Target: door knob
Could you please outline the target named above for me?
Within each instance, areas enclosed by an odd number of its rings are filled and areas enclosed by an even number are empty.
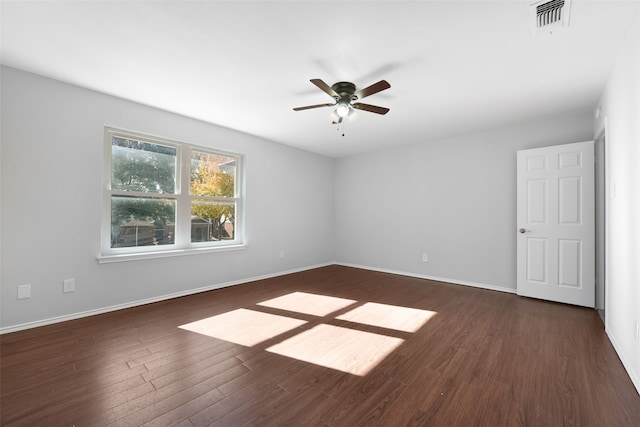
[[[527,231],[529,231],[524,228],[521,228],[517,231],[519,231],[519,233],[523,234],[527,232]]]

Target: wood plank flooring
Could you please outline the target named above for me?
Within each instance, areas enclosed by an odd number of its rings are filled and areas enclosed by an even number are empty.
[[[519,297],[515,295],[338,266],[332,266],[0,336],[1,365],[0,424],[4,426],[277,426],[300,425],[325,426],[640,426],[640,398],[607,338],[597,311]],[[252,343],[237,343],[250,336]]]

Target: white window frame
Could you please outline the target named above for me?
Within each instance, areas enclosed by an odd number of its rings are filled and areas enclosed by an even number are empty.
[[[246,248],[244,240],[244,156],[240,154],[168,139],[113,127],[105,126],[104,138],[103,202],[101,236],[101,251],[97,258],[99,263],[103,263],[175,256],[242,249]],[[234,198],[206,197],[214,201],[235,202],[234,239],[202,242],[191,242],[191,204],[193,199],[202,198],[190,195],[190,185],[191,157],[192,151],[195,151],[234,158],[236,162]],[[171,147],[176,149],[176,181],[174,194],[158,193],[140,193],[128,191],[113,190],[111,185],[112,169],[112,136],[116,136]],[[111,205],[112,197],[117,195],[138,196],[150,198],[176,199],[175,241],[171,244],[111,248]]]

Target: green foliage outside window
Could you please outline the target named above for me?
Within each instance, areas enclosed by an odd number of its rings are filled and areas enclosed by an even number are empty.
[[[229,157],[194,151],[191,160],[191,172],[190,193],[194,196],[201,196],[195,198],[192,204],[192,214],[211,223],[211,239],[219,240],[233,238],[233,229],[235,221],[235,203],[225,202],[223,198],[228,198],[232,199],[235,195],[235,160]],[[194,238],[192,229],[192,241]]]
[[[176,178],[180,171],[178,160],[179,147],[148,142],[112,135],[111,140],[111,247],[160,245],[175,243],[177,201]],[[189,194],[191,202],[191,242],[234,240],[236,215],[236,158],[202,151],[191,151],[189,178]]]

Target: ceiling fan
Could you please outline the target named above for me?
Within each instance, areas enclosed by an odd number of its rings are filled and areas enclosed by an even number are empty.
[[[356,92],[356,86],[350,82],[338,82],[330,86],[320,79],[310,79],[311,82],[334,99],[334,103],[319,104],[301,107],[293,108],[294,111],[298,111],[322,107],[336,107],[333,113],[333,124],[341,123],[343,118],[347,116],[352,109],[358,109],[384,115],[390,110],[388,108],[357,102],[358,100],[374,94],[386,89],[390,88],[390,84],[385,80],[382,80]]]

